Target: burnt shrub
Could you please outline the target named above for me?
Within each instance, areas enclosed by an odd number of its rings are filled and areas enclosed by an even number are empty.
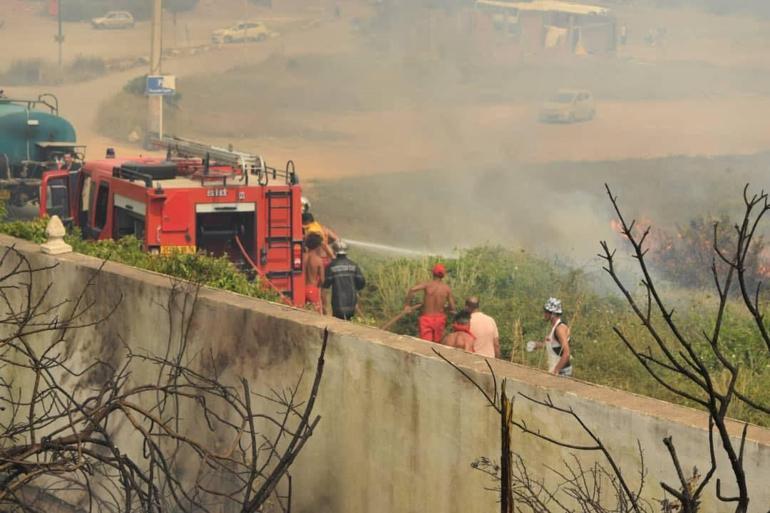
[[[727,215],[717,216],[707,215],[692,219],[688,224],[676,226],[673,230],[655,229],[650,238],[650,248],[648,260],[665,279],[679,286],[690,288],[709,288],[713,286],[713,278],[709,271],[714,261],[721,274],[727,271],[726,265],[718,259],[714,260],[715,226],[717,246],[724,254],[729,255],[735,252],[736,233],[734,225]],[[757,237],[749,248],[746,263],[746,275],[752,290],[758,281],[767,275],[769,270],[766,259],[762,256],[767,246],[763,237]]]

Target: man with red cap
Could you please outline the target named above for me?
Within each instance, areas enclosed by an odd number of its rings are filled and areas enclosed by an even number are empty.
[[[432,268],[433,280],[421,283],[409,289],[405,301],[404,311],[411,311],[410,303],[414,294],[420,291],[425,292],[422,304],[422,314],[418,319],[419,334],[420,338],[429,341],[440,343],[443,337],[446,321],[445,307],[448,303],[450,314],[456,311],[455,304],[450,287],[442,281],[447,272],[443,264],[438,263]]]

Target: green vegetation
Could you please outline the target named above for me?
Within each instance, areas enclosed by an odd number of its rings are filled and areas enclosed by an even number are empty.
[[[119,240],[87,241],[83,239],[77,229],[65,238],[75,251],[105,260],[117,262],[201,284],[253,297],[275,301],[279,300],[277,294],[271,290],[262,286],[259,282],[249,280],[247,276],[241,272],[225,257],[214,257],[198,254],[151,255],[143,251],[139,240],[130,236]],[[38,219],[30,221],[0,221],[0,232],[19,238],[38,243],[46,242],[45,230],[48,219]]]
[[[448,270],[448,280],[460,305],[465,297],[472,294],[479,296],[483,310],[496,319],[499,327],[503,357],[516,363],[542,368],[546,361],[542,352],[527,353],[524,348],[526,341],[542,339],[548,330],[542,319],[542,305],[549,295],[561,298],[565,306],[565,320],[572,326],[575,374],[576,378],[674,402],[683,402],[655,382],[643,369],[613,331],[614,326],[620,328],[637,348],[655,348],[652,341],[619,296],[597,292],[597,276],[550,262],[526,252],[496,247],[479,247],[463,252],[458,258],[442,259]],[[276,300],[276,296],[242,274],[225,258],[178,254],[169,256],[151,255],[142,251],[140,242],[131,236],[115,241],[84,242],[77,231],[66,238],[76,251],[103,259],[118,262],[254,297]],[[437,259],[384,259],[365,254],[354,254],[353,258],[363,266],[368,282],[359,302],[363,313],[358,321],[370,325],[381,325],[402,311],[406,289],[413,284],[430,278],[429,269]],[[742,368],[737,389],[755,400],[766,404],[770,402],[770,390],[764,385],[770,381],[770,356],[756,335],[752,321],[738,303],[729,303],[722,339],[729,342],[728,356]],[[676,321],[714,371],[713,377],[718,384],[727,377],[715,371],[720,368],[699,332],[710,329],[717,300],[706,292],[696,292],[691,289],[671,288],[666,291],[676,309]],[[32,221],[0,222],[0,232],[39,243],[45,241],[45,219]],[[735,401],[730,416],[770,427],[770,418]],[[396,333],[416,335],[416,314],[409,314],[392,328]],[[692,386],[671,375],[672,383],[685,390]]]
[[[448,280],[459,303],[472,293],[480,297],[483,311],[497,319],[503,357],[516,363],[544,368],[545,358],[542,352],[527,353],[524,348],[527,340],[543,340],[547,329],[542,316],[542,305],[549,296],[560,297],[565,305],[565,320],[571,325],[575,372],[576,378],[674,402],[683,402],[652,379],[613,332],[614,327],[620,328],[637,348],[650,348],[655,353],[654,344],[621,297],[597,292],[596,283],[598,276],[552,263],[523,251],[515,251],[498,247],[479,247],[464,252],[456,259],[441,259],[448,269]],[[407,288],[417,282],[430,279],[429,270],[436,259],[378,259],[361,253],[352,256],[361,264],[369,282],[360,299],[365,324],[381,325],[401,311]],[[770,403],[770,392],[764,384],[770,382],[770,356],[757,336],[752,320],[740,305],[730,303],[728,319],[723,328],[723,340],[730,342],[729,357],[742,368],[738,390],[763,403]],[[673,288],[666,291],[676,309],[675,319],[714,371],[714,379],[718,382],[727,378],[715,371],[721,368],[701,335],[701,330],[711,330],[716,300],[707,293]],[[733,417],[768,426],[770,418],[737,402],[730,413]],[[392,328],[396,333],[416,335],[416,314],[409,314]],[[677,386],[691,390],[691,385],[671,376]]]

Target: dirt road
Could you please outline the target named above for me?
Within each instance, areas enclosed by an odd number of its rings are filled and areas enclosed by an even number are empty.
[[[270,137],[239,140],[236,144],[256,148],[269,148],[272,160],[294,159],[300,166],[306,178],[328,178],[456,167],[460,162],[471,172],[505,162],[538,163],[569,161],[595,161],[656,158],[672,155],[710,156],[754,153],[770,149],[770,131],[766,127],[766,120],[770,118],[770,97],[728,97],[702,100],[619,102],[600,103],[597,107],[597,118],[590,122],[570,124],[544,124],[537,121],[538,105],[498,105],[481,108],[467,108],[438,112],[383,112],[346,114],[335,116],[307,114],[305,123],[339,135],[333,140],[316,140]]]
[[[250,8],[247,13],[260,12],[273,31],[289,27],[301,30],[298,35],[278,33],[277,37],[263,43],[227,45],[207,48],[205,52],[163,59],[163,73],[177,75],[180,81],[187,75],[205,73],[215,76],[236,66],[259,62],[276,52],[298,52],[306,48],[307,41],[301,31],[302,27],[317,25],[315,10],[299,11],[295,17],[279,12],[266,17],[260,9]],[[115,141],[101,135],[95,131],[95,120],[99,107],[124,86],[127,81],[147,72],[142,68],[134,68],[128,71],[113,73],[90,81],[52,86],[29,86],[5,88],[8,96],[32,98],[43,92],[54,93],[59,99],[61,114],[73,123],[78,133],[78,140],[89,147],[92,155],[100,155],[107,146],[115,147],[119,152],[137,153],[139,148],[124,141]],[[149,23],[139,23],[134,31],[90,31],[86,36],[84,31],[70,43],[75,48],[94,51],[90,55],[102,53],[106,56],[138,56],[137,47],[148,46],[149,34]],[[14,40],[16,35],[25,33],[24,26],[40,23],[49,28],[53,22],[38,16],[30,10],[16,10],[12,17],[11,30],[3,33],[0,42]],[[233,17],[212,8],[212,17],[188,17],[197,28],[196,33],[204,35],[193,43],[205,43],[210,34],[212,28],[225,26]],[[39,58],[45,54],[44,47],[48,44],[38,41],[26,46],[20,45],[21,52],[10,53],[12,59],[32,57]],[[83,24],[70,24],[85,29]],[[96,38],[97,42],[89,42],[89,38]],[[166,35],[167,45],[171,38]],[[27,36],[21,35],[22,41]]]
[[[274,166],[293,158],[305,178],[324,178],[455,167],[459,162],[470,171],[505,162],[540,163],[566,161],[595,161],[661,157],[669,155],[705,155],[748,154],[770,149],[770,132],[765,125],[770,116],[770,96],[749,96],[737,93],[710,97],[694,93],[692,98],[648,101],[599,100],[595,121],[568,125],[549,125],[537,123],[537,103],[496,103],[406,107],[399,106],[386,110],[306,111],[284,115],[300,118],[303,129],[295,133],[269,133],[260,137],[244,135],[232,139],[211,138],[212,143],[233,143],[236,147],[262,153]],[[163,71],[177,75],[181,84],[187,76],[204,73],[215,77],[237,66],[252,66],[274,55],[288,56],[322,52],[339,53],[354,51],[361,42],[350,30],[350,19],[336,20],[326,17],[323,12],[295,6],[284,11],[261,11],[255,7],[246,14],[271,19],[274,25],[291,27],[278,37],[261,44],[232,45],[196,55],[165,60]],[[6,88],[9,95],[32,96],[47,90],[59,96],[63,115],[72,120],[91,155],[100,155],[105,146],[117,146],[120,152],[137,152],[126,143],[117,143],[95,133],[94,125],[97,109],[132,78],[144,72],[139,68],[83,83],[49,87]],[[93,32],[84,25],[68,24],[67,54],[139,55],[150,27],[141,22],[134,31]],[[45,38],[33,39],[29,27],[40,25],[46,34],[53,29],[53,21],[41,18],[30,12],[14,10],[5,15],[10,21],[0,36],[0,43],[19,37],[24,44],[13,44],[14,51],[5,53],[0,65],[13,59],[51,54],[55,46]],[[211,29],[222,25],[233,16],[205,1],[196,16],[181,16],[177,22],[191,28],[191,42],[205,40]],[[746,53],[754,61],[755,49],[765,46],[766,38],[758,32],[764,25],[731,19],[731,31],[754,27],[745,44],[753,44]],[[704,25],[698,31],[672,32],[672,38],[696,46],[693,33],[701,34]],[[191,105],[201,110],[187,136],[204,126],[208,115],[205,106]],[[654,20],[639,15],[639,29]],[[237,113],[255,117],[255,122],[266,123],[255,113]],[[714,23],[716,18],[701,15],[698,19]],[[650,59],[664,59],[666,55],[649,55]],[[687,55],[700,55],[694,46]],[[674,55],[685,56],[685,48]]]

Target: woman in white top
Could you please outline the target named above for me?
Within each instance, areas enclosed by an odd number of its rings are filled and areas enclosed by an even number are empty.
[[[566,376],[572,376],[572,368],[570,354],[570,328],[561,320],[562,310],[561,300],[551,297],[546,302],[544,306],[544,320],[550,323],[550,330],[547,336],[543,342],[537,342],[535,346],[540,347],[545,346],[547,356],[549,372],[555,375]]]

